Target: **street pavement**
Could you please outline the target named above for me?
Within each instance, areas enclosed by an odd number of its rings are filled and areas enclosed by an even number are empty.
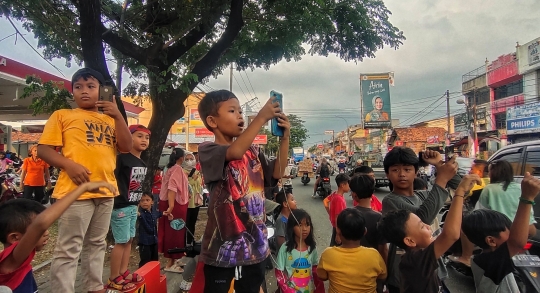
[[[300,181],[300,177],[293,179],[293,191],[298,208],[304,209],[310,214],[312,218],[317,247],[319,255],[329,246],[332,229],[326,212],[322,203],[322,198],[312,198],[314,183],[314,179],[304,187]],[[470,293],[475,293],[474,282],[472,278],[461,275],[449,267],[449,277],[445,282],[451,292]],[[267,282],[269,289],[275,289],[275,279],[270,277],[274,272],[269,271],[267,275],[268,277]],[[376,195],[381,201],[389,191],[387,188],[377,189]],[[347,195],[346,200],[348,207],[353,207],[352,198]],[[332,191],[337,189],[335,184],[334,177],[331,177]],[[267,292],[275,292],[270,290]]]

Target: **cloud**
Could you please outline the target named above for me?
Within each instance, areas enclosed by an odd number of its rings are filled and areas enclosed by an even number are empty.
[[[397,50],[386,48],[376,53],[376,57],[357,64],[343,61],[336,57],[304,56],[300,62],[282,62],[266,71],[260,69],[247,73],[261,103],[267,99],[271,88],[284,93],[285,111],[297,114],[304,119],[311,133],[319,134],[328,129],[342,130],[345,126],[345,121],[331,117],[337,115],[346,118],[349,124],[360,123],[360,114],[350,109],[360,109],[359,73],[395,71],[396,86],[391,88],[393,117],[402,120],[409,118],[433,101],[408,106],[406,102],[432,96],[442,96],[446,90],[453,92],[459,92],[461,88],[461,78],[463,74],[483,65],[486,58],[493,60],[504,54],[515,52],[516,40],[523,44],[540,36],[537,29],[540,9],[535,0],[529,0],[516,2],[499,0],[491,1],[479,1],[461,0],[453,1],[419,0],[414,1],[386,0],[386,5],[392,11],[391,22],[402,30],[407,38],[402,47]],[[228,88],[228,72],[216,80],[211,80],[210,85],[215,88]],[[423,119],[445,116],[446,111],[446,103],[443,103]],[[244,96],[238,89],[238,85],[234,82],[233,91],[245,102]],[[451,111],[459,110],[459,106],[452,102]],[[320,136],[313,136],[310,141],[320,141]]]

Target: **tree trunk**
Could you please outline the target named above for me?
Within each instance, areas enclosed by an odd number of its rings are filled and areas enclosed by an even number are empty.
[[[151,186],[153,182],[154,172],[157,169],[163,148],[170,130],[175,121],[183,117],[185,111],[184,102],[187,98],[188,94],[184,93],[180,90],[173,89],[172,86],[168,86],[166,90],[159,92],[157,89],[159,85],[155,78],[153,73],[148,72],[150,94],[152,105],[152,116],[150,120],[148,128],[150,129],[151,133],[150,145],[143,155],[143,159],[147,165],[147,175],[143,184],[143,190],[151,190]],[[164,83],[171,79],[168,75],[163,82]]]
[[[85,66],[93,69],[99,72],[104,76],[106,85],[110,85],[114,86],[117,105],[125,121],[127,122],[127,117],[121,98],[121,89],[116,88],[116,87],[109,72],[105,57],[101,31],[101,0],[86,0],[84,1],[79,1],[80,25],[80,29],[82,53]]]

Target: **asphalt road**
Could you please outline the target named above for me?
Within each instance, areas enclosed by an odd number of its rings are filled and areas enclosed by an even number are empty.
[[[319,255],[329,246],[332,230],[328,215],[323,206],[321,198],[312,198],[314,183],[314,179],[306,186],[302,185],[299,177],[293,180],[293,190],[298,208],[302,208],[309,212],[312,218],[315,236],[317,243],[317,247]],[[445,281],[451,292],[470,293],[474,293],[475,289],[473,279],[462,275],[456,272],[452,268],[448,268],[449,274],[449,278]],[[268,271],[267,278],[268,292],[274,292],[275,288],[275,280],[273,271]],[[386,187],[376,191],[376,195],[381,201],[389,191]],[[352,200],[350,196],[346,196],[347,207],[352,207]],[[333,176],[331,180],[333,190],[337,189],[335,183]]]

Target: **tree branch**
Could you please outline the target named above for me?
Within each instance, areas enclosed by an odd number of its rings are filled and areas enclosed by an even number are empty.
[[[230,47],[239,34],[244,25],[243,14],[243,0],[232,0],[230,8],[230,16],[228,20],[227,26],[219,40],[212,46],[205,56],[198,61],[192,69],[191,74],[195,74],[198,78],[198,81],[193,81],[189,82],[188,87],[191,90],[202,80],[210,75],[222,56]]]
[[[206,14],[201,15],[201,21],[197,22],[195,26],[192,27],[190,32],[188,33],[174,45],[169,47],[168,56],[167,60],[169,65],[173,64],[175,62],[194,46],[203,38],[208,34],[219,20],[223,13],[224,5],[219,5],[215,4]],[[241,10],[240,13],[241,16]]]
[[[112,47],[120,52],[124,55],[132,58],[138,61],[142,64],[146,64],[146,49],[138,45],[133,43],[126,39],[121,37],[113,32],[114,31],[107,29],[100,21],[100,26],[99,28],[103,41],[110,45]]]

